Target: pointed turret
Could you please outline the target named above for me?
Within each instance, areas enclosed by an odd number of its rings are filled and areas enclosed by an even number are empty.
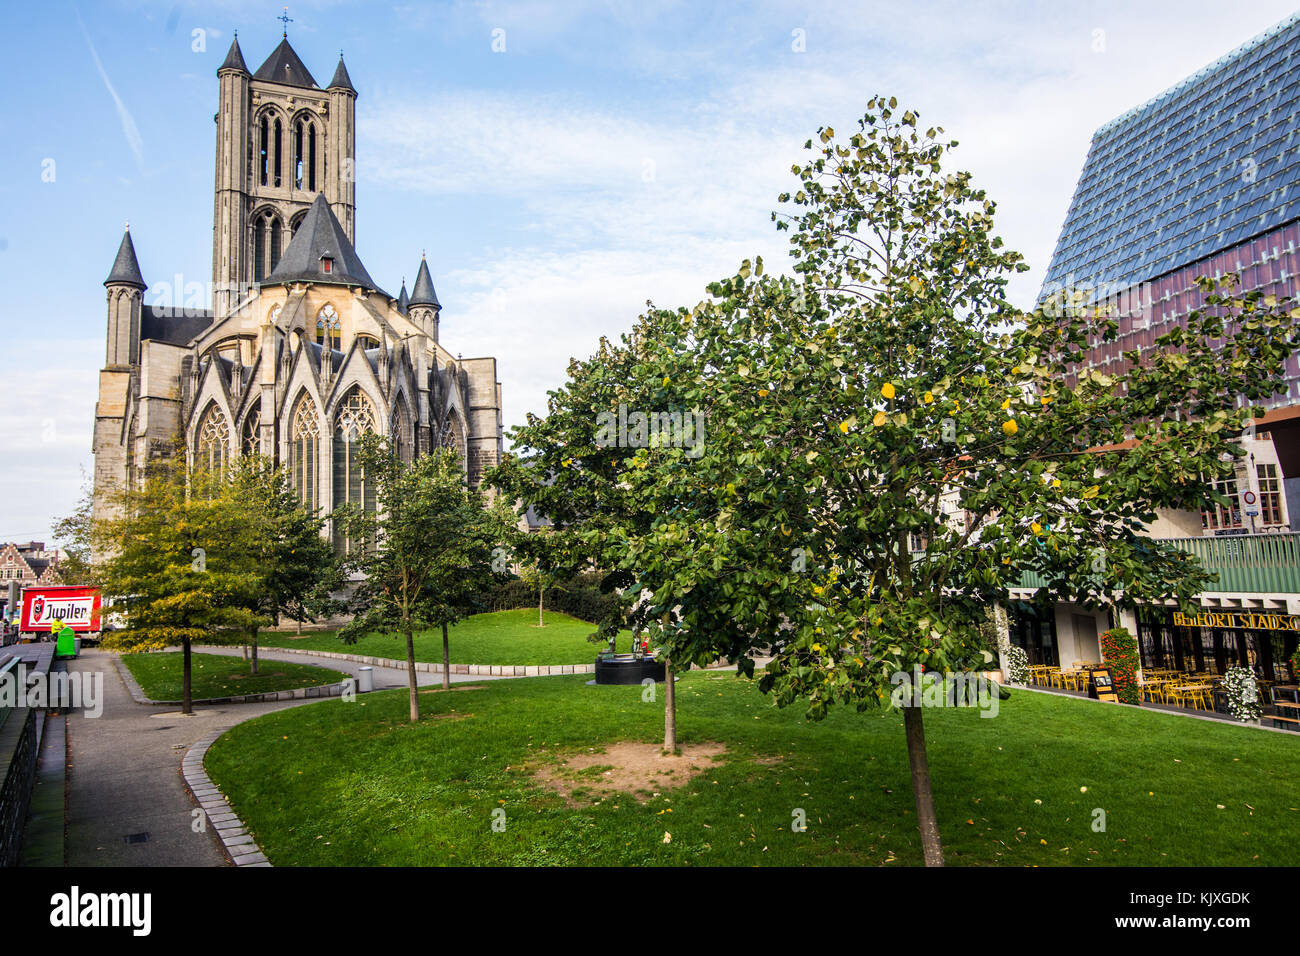
[[[147,286],[142,277],[130,233],[128,224],[118,250],[116,257],[109,275],[103,284],[107,286],[117,284],[133,286],[143,291]]]
[[[242,55],[237,39],[237,33],[236,31],[227,55],[224,61],[218,69],[218,74],[227,70],[235,70],[244,74],[250,74]]]
[[[409,300],[409,306],[429,306],[436,310],[440,310],[441,306],[436,296],[427,263],[423,254],[412,293]]]
[[[346,90],[355,94],[356,91],[352,84],[341,53],[340,58],[332,79],[328,87],[329,90],[338,89]]]
[[[397,303],[397,308],[398,312],[404,315],[408,314],[409,308],[409,298],[406,287],[404,277],[403,279],[400,294]]]

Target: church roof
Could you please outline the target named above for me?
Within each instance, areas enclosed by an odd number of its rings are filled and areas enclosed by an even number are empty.
[[[142,289],[148,288],[142,277],[130,233],[127,228],[120,244],[116,257],[109,275],[104,282],[105,286],[118,283],[132,285]]]
[[[347,235],[330,208],[323,194],[318,194],[275,268],[261,285],[270,285],[306,282],[362,287],[369,290],[381,291],[364,267]],[[330,270],[326,273],[323,261],[326,257],[332,260]]]
[[[1293,147],[1295,118],[1300,109],[1300,14],[1293,15],[1154,98],[1097,129],[1043,285],[1044,296],[1064,285],[1106,285],[1117,290],[1170,272],[1300,217],[1300,156]]]
[[[428,305],[440,310],[441,306],[436,296],[427,263],[423,255],[409,302],[409,306]]]
[[[409,309],[409,298],[404,279],[403,278],[400,294],[397,303],[397,310],[404,315],[408,313]]]
[[[210,310],[187,308],[169,308],[152,305],[142,305],[140,336],[141,340],[151,340],[177,346],[187,346],[211,326],[214,316]]]
[[[236,32],[225,60],[218,69],[218,73],[224,70],[230,69],[234,69],[247,74],[249,73],[238,44]]]
[[[356,91],[352,84],[341,53],[337,67],[328,88],[331,89],[341,88],[355,93]]]
[[[274,82],[292,86],[314,89],[319,89],[318,84],[285,38],[253,75],[255,79]]]

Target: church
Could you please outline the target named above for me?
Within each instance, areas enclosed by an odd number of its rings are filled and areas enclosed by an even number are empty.
[[[421,257],[412,288],[392,297],[374,280],[355,250],[355,111],[357,94],[341,56],[328,86],[321,88],[285,38],[254,73],[246,65],[236,35],[218,75],[211,304],[182,302],[180,288],[150,305],[128,224],[107,280],[107,350],[99,381],[93,442],[95,513],[104,513],[113,488],[134,483],[150,460],[170,454],[181,437],[189,463],[220,467],[237,456],[258,452],[286,467],[304,504],[325,514],[348,502],[373,507],[373,493],[356,461],[355,437],[366,431],[387,435],[405,461],[443,447],[459,454],[473,485],[499,460],[502,449],[501,389],[495,359],[454,356],[441,338],[441,310],[428,265]]]

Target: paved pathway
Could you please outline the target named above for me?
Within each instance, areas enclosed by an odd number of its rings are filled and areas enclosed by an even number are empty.
[[[211,828],[197,833],[192,830],[194,803],[180,773],[181,762],[189,748],[205,736],[269,712],[315,702],[310,700],[195,707],[195,716],[185,717],[175,708],[136,704],[129,694],[108,653],[89,648],[67,666],[70,672],[103,674],[103,713],[93,720],[75,712],[66,719],[68,777],[65,858],[67,866],[223,866],[230,862]],[[375,667],[375,689],[406,686],[405,670]],[[355,674],[358,664],[286,654],[283,659],[316,664]],[[440,675],[419,674],[421,684],[440,683]],[[490,678],[452,675],[453,682],[482,681]],[[273,650],[258,655],[269,663],[276,658]],[[214,648],[204,653],[223,653]]]

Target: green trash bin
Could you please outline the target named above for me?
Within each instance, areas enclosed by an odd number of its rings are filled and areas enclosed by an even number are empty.
[[[74,658],[77,656],[76,638],[73,628],[69,626],[66,626],[58,633],[57,638],[55,656]]]

